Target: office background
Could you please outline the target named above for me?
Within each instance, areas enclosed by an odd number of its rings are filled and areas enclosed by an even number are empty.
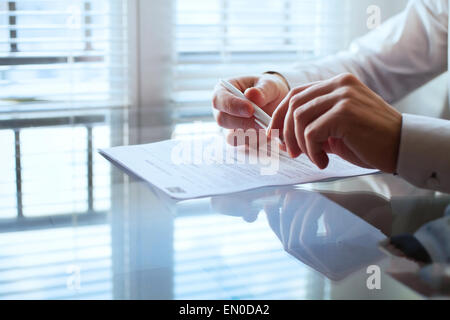
[[[91,257],[84,267],[85,298],[109,298],[122,291],[113,288],[105,270],[127,267],[122,252],[112,252],[110,244],[121,239],[125,226],[114,225],[114,195],[126,191],[113,189],[113,181],[126,178],[112,175],[109,164],[96,153],[98,148],[129,143],[136,144],[183,136],[212,134],[219,130],[212,120],[210,101],[212,89],[218,78],[236,75],[257,73],[330,54],[346,47],[352,39],[367,32],[367,7],[374,4],[380,7],[383,21],[403,8],[407,1],[323,0],[246,1],[242,0],[40,0],[0,1],[0,206],[0,299],[15,297],[58,298],[77,296],[77,291],[69,292],[64,285],[70,268],[77,268],[77,256]],[[398,104],[402,111],[445,117],[445,75]],[[188,237],[186,231],[175,226],[168,226],[166,236]],[[180,275],[180,284],[172,295],[183,298],[183,279]],[[74,252],[63,252],[62,243],[73,243]],[[19,257],[25,253],[35,254],[35,260],[29,262]],[[179,259],[193,254],[180,247]],[[75,232],[71,227],[74,223],[79,225]],[[125,287],[128,281],[117,280]],[[184,218],[195,219],[195,215]]]

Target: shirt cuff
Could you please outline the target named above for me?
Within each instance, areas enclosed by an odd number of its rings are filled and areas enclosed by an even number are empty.
[[[290,88],[294,88],[308,83],[317,81],[322,80],[319,76],[320,72],[313,73],[311,72],[306,68],[302,70],[297,67],[290,70],[279,70],[277,73],[283,77],[287,82]]]
[[[403,114],[401,138],[397,166],[397,172],[403,178],[416,186],[446,192],[450,192],[450,121],[421,116],[407,114]]]

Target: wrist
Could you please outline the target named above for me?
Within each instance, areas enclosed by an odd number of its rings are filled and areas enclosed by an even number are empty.
[[[263,73],[263,74],[268,75],[270,75],[281,81],[285,86],[288,92],[291,89],[289,83],[285,77],[281,74],[275,71],[268,71]]]

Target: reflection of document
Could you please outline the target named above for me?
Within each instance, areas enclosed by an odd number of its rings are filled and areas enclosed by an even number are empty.
[[[321,171],[303,155],[295,160],[278,153],[263,157],[258,157],[256,161],[241,149],[228,146],[223,142],[222,138],[209,138],[207,139],[183,140],[171,140],[143,145],[116,147],[99,151],[102,155],[124,167],[143,179],[151,183],[173,197],[179,199],[184,199],[236,192],[266,186],[297,184],[322,180],[331,178],[361,175],[377,172],[357,167],[331,154],[328,169]]]

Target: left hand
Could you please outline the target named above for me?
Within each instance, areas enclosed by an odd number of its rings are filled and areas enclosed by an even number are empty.
[[[327,168],[329,160],[327,153],[333,153],[350,162],[363,167],[374,168],[390,173],[395,172],[396,168],[400,139],[402,120],[402,115],[387,103],[352,74],[342,74],[331,79],[313,83],[293,89],[278,106],[272,117],[269,133],[274,129],[279,129],[287,150],[291,157],[295,158],[304,153],[321,169]]]

